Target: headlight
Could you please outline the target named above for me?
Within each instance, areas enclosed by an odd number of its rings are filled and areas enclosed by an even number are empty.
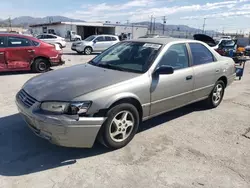
[[[64,114],[75,115],[79,114],[79,115],[83,114],[87,112],[91,104],[90,100],[85,102],[43,102],[41,105],[41,109],[45,111],[51,112]]]

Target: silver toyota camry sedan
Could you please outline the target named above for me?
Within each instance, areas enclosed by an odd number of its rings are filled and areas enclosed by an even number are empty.
[[[16,103],[21,115],[35,134],[58,145],[69,147],[92,147],[97,139],[106,146],[112,149],[124,147],[133,139],[141,122],[158,115],[201,100],[209,108],[216,108],[221,102],[224,94],[225,88],[233,82],[235,75],[234,63],[232,59],[221,56],[207,45],[201,42],[192,40],[183,40],[171,38],[149,38],[120,42],[106,50],[87,63],[49,72],[33,78],[26,82],[16,96]]]

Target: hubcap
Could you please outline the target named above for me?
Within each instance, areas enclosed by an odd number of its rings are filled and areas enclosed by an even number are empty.
[[[134,125],[134,118],[132,114],[128,111],[121,111],[114,117],[109,128],[109,133],[112,140],[116,142],[121,142],[125,140],[129,137],[132,132]]]
[[[222,95],[223,88],[221,84],[220,84],[216,85],[216,86],[213,92],[213,98],[212,99],[214,103],[215,104],[219,103],[221,99]]]
[[[88,47],[85,51],[86,54],[90,54],[91,53],[91,49],[89,48]]]
[[[46,70],[46,66],[47,67],[45,62],[40,62],[38,65],[39,70],[43,71]]]

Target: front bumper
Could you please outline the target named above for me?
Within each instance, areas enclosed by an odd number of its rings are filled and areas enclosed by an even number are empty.
[[[72,45],[71,48],[72,51],[81,52],[83,52],[85,47],[84,45],[79,46],[77,45]]]
[[[104,117],[84,117],[76,120],[69,116],[63,115],[50,115],[41,113],[38,109],[39,109],[40,103],[36,102],[29,108],[24,105],[17,95],[16,99],[16,103],[19,111],[28,125],[31,130],[38,136],[47,140],[54,144],[61,146],[67,147],[90,148],[92,147],[95,141],[102,124],[104,123],[105,119]]]

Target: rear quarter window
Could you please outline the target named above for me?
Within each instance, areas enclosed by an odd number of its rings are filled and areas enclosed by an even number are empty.
[[[39,46],[41,44],[39,42],[33,41],[32,42],[33,46]]]

